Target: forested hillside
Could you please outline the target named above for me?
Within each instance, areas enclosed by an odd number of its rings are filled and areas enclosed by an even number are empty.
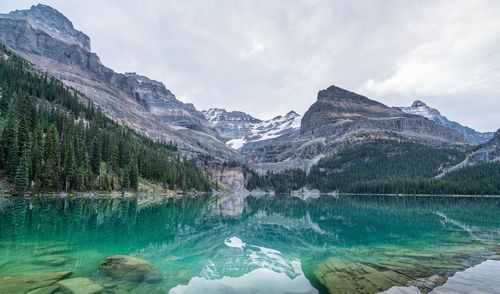
[[[58,80],[36,69],[25,60],[17,56],[2,46],[0,50],[0,139],[0,169],[5,177],[17,191],[40,191],[137,190],[142,179],[162,184],[164,188],[188,190],[194,189],[200,191],[210,189],[212,184],[208,174],[198,168],[194,162],[181,157],[175,145],[162,142],[155,142],[147,138],[139,136],[129,129],[119,125],[105,116],[100,109],[87,100],[76,91],[65,86]]]
[[[474,166],[451,172],[440,178],[434,178],[448,167],[457,164],[465,158],[466,150],[453,148],[435,148],[410,142],[385,141],[381,140],[350,146],[333,156],[322,159],[307,173],[301,170],[289,170],[278,174],[269,173],[265,175],[250,174],[247,185],[248,189],[262,188],[282,192],[289,192],[303,187],[307,187],[325,192],[340,191],[340,192],[394,194],[404,193],[413,194],[500,194],[500,163],[491,163]]]

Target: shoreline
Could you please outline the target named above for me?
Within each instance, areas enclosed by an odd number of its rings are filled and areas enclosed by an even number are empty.
[[[92,191],[70,192],[37,192],[13,193],[9,191],[0,191],[0,195],[8,195],[8,197],[47,196],[70,197],[74,196],[81,197],[96,197],[100,196],[121,197],[147,197],[152,196],[156,197],[161,196],[173,197],[192,196],[214,194],[209,192],[196,192],[152,191],[146,191],[131,192],[127,191],[123,192],[113,191]],[[402,197],[441,197],[464,198],[500,198],[500,195],[496,195],[486,194],[482,195],[476,194],[397,194],[391,193],[387,194],[375,193],[331,193],[293,193],[275,193],[265,192],[253,193],[249,191],[245,194],[256,197],[265,196],[269,196],[273,197],[282,195],[300,198],[317,198],[320,196],[340,197],[345,196],[379,196]],[[234,191],[232,192],[222,192],[213,196],[228,196],[236,194],[240,194],[244,191]]]

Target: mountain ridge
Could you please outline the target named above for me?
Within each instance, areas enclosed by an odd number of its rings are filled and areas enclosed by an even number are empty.
[[[97,105],[101,107],[104,113],[113,119],[139,132],[157,140],[176,143],[180,148],[190,152],[203,153],[223,158],[230,158],[234,156],[234,152],[224,144],[218,134],[192,104],[185,104],[180,101],[161,83],[133,73],[119,74],[102,64],[97,54],[90,52],[90,39],[82,38],[83,42],[73,41],[70,36],[84,34],[74,29],[70,21],[56,10],[44,5],[36,5],[27,10],[20,10],[0,15],[0,41],[9,48],[56,77],[69,86],[82,92]],[[65,28],[68,32],[51,33],[56,30],[47,28],[47,22],[33,21],[39,19],[42,14],[53,27]]]
[[[72,22],[64,15],[55,9],[47,5],[39,4],[33,6],[28,10],[16,10],[6,14],[1,15],[5,17],[11,17],[16,19],[25,20],[32,23],[35,23],[45,30],[44,32],[58,38],[63,39],[69,43],[77,44],[89,51],[91,50],[90,39],[85,33],[75,29]]]
[[[429,107],[428,105],[420,100],[415,100],[410,107],[397,107],[402,111],[406,113],[420,115],[429,119],[435,122],[436,124],[455,130],[464,136],[469,143],[476,145],[487,142],[489,140],[493,137],[493,132],[488,132],[484,133],[478,132],[470,127],[464,126],[459,123],[454,121],[450,121],[447,117],[443,116],[437,109]]]
[[[375,132],[384,131],[388,131],[400,133],[404,135],[428,136],[430,140],[441,141],[451,143],[463,143],[461,136],[457,133],[438,126],[419,116],[404,113],[400,110],[387,106],[381,103],[358,94],[341,88],[336,86],[330,86],[329,88],[319,91],[317,100],[308,110],[304,115],[302,123],[301,134],[305,135],[322,136],[340,136],[352,131],[368,129]]]
[[[246,113],[239,111],[229,111],[219,108],[211,108],[202,112],[206,118],[217,131],[227,138],[226,145],[236,150],[240,149],[249,143],[268,140],[278,138],[282,136],[287,136],[298,131],[300,127],[300,122],[301,116],[294,111],[290,111],[285,115],[279,115],[271,119],[265,120],[258,119]]]

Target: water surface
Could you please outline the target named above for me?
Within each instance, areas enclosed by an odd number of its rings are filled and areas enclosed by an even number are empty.
[[[497,259],[500,251],[500,198],[357,196],[322,196],[316,199],[302,199],[285,195],[259,197],[235,195],[215,198],[208,195],[193,197],[144,199],[140,197],[110,197],[105,195],[100,197],[49,196],[37,197],[4,197],[0,202],[0,277],[59,271],[72,271],[72,277],[86,277],[105,288],[104,293],[144,292],[157,293],[328,293],[374,293],[403,286],[422,291],[429,291],[445,283],[450,276],[488,260]],[[135,283],[104,276],[98,267],[105,258],[117,254],[135,256],[148,261],[162,274],[164,280],[154,283]],[[455,277],[460,283],[460,274]]]

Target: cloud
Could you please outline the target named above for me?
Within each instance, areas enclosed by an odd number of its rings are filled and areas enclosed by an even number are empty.
[[[231,0],[193,1],[85,0],[72,1],[46,0],[46,4],[53,6],[71,19],[77,28],[88,34],[92,40],[92,47],[106,65],[120,72],[134,71],[165,83],[180,100],[193,103],[200,109],[216,106],[245,111],[263,119],[285,113],[292,109],[303,114],[315,99],[318,91],[333,84],[356,91],[390,105],[407,105],[415,98],[422,98],[453,119],[482,130],[493,130],[500,127],[500,118],[494,110],[500,108],[498,93],[500,66],[499,40],[500,1],[448,0],[399,1],[395,0],[373,1],[339,1],[317,0],[292,1],[280,0]],[[3,0],[0,4],[0,11],[27,8],[36,1],[27,0]]]
[[[433,23],[434,27],[442,28],[439,34],[408,52],[401,60],[397,62],[396,69],[387,77],[379,80],[369,79],[365,84],[366,89],[377,94],[396,93],[407,95],[413,95],[417,93],[428,93],[449,94],[462,93],[472,89],[490,92],[499,92],[498,83],[500,79],[500,51],[496,50],[500,45],[500,18],[494,13],[486,11],[479,14],[471,13],[474,8],[469,5],[462,5],[458,11],[453,11],[441,18],[436,17],[437,21]]]

